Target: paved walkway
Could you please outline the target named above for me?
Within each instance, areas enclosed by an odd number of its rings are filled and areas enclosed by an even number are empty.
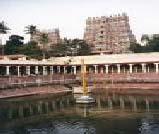
[[[19,88],[13,89],[8,89],[0,90],[0,97],[1,99],[4,98],[18,97],[23,96],[37,95],[44,94],[61,94],[70,92],[72,92],[65,87],[63,86],[44,86],[42,87],[29,87],[18,89]]]

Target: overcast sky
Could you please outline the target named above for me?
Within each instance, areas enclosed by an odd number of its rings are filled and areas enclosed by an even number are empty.
[[[100,16],[109,16],[112,14],[116,14],[124,12],[127,13],[130,18],[130,25],[133,32],[136,35],[138,40],[142,34],[150,34],[159,32],[159,0],[0,0],[0,21],[4,20],[11,29],[10,34],[18,34],[23,36],[27,39],[29,38],[24,33],[24,27],[31,24],[37,25],[39,29],[48,29],[59,28],[61,37],[74,38],[83,38],[84,29],[85,25],[85,21],[87,17]]]

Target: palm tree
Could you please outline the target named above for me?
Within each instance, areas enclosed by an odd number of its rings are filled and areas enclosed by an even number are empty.
[[[8,30],[11,30],[5,25],[4,21],[0,22],[0,34],[7,34],[8,33]],[[2,55],[4,55],[4,46],[1,44],[0,45],[2,45]],[[0,42],[1,43],[1,42]]]
[[[42,33],[40,37],[40,41],[42,45],[43,57],[44,60],[45,58],[45,52],[47,49],[47,45],[49,41],[48,36],[48,34],[44,33]]]
[[[1,23],[0,21],[0,34],[7,34],[8,30],[10,30],[5,24],[3,20]]]
[[[34,36],[37,32],[37,27],[34,25],[29,25],[25,27],[25,30],[24,30],[26,34],[30,34],[30,41],[34,40],[33,39],[33,34]]]

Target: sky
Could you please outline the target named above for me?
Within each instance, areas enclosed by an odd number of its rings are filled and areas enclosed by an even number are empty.
[[[138,41],[139,41],[142,34],[150,34],[159,33],[159,17],[158,10],[159,0],[0,0],[0,21],[5,21],[6,25],[11,29],[9,34],[3,36],[3,42],[12,34],[17,34],[25,37],[25,41],[28,41],[29,35],[24,34],[24,27],[31,24],[36,25],[38,29],[50,29],[59,28],[61,37],[74,38],[83,38],[83,35],[85,26],[85,22],[88,17],[92,17],[109,16],[113,14],[117,14],[125,12],[129,16],[130,22],[130,26],[133,32],[136,36]]]

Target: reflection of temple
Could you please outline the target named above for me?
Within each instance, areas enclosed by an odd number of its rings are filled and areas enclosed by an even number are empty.
[[[151,133],[150,129],[152,120],[159,119],[158,115],[154,115],[152,111],[155,110],[159,111],[159,101],[158,96],[123,96],[114,94],[108,95],[96,95],[96,105],[90,105],[84,106],[74,104],[73,96],[67,96],[60,98],[49,97],[49,98],[46,97],[42,99],[32,97],[28,99],[15,99],[3,101],[0,102],[0,131],[7,128],[8,131],[11,128],[13,134],[17,134],[14,130],[22,131],[21,134],[25,131],[29,132],[29,134],[45,133],[47,134],[51,133],[62,134],[63,131],[66,134],[73,134],[79,132],[76,134],[90,133],[94,134],[97,133],[101,134],[105,134],[105,132],[110,133],[119,133],[134,134],[138,132],[138,128],[141,133],[145,132],[145,124],[149,127],[146,131]],[[120,118],[120,116],[123,112],[123,114]],[[7,132],[3,134],[8,134]],[[118,116],[118,118],[115,117]]]
[[[98,108],[101,109],[101,108],[114,109],[112,108],[116,109],[120,108],[122,110],[127,110],[132,109],[132,111],[144,110],[148,112],[151,110],[159,109],[159,100],[157,96],[153,96],[152,98],[152,96],[148,97],[144,96],[118,96],[114,95],[114,96],[103,97],[99,96],[96,99]]]
[[[20,120],[22,121],[26,121],[30,119],[33,120],[42,115],[42,116],[46,115],[51,114],[54,112],[56,115],[56,111],[61,110],[68,107],[72,104],[72,97],[69,96],[65,98],[49,99],[44,99],[32,101],[20,101],[14,102],[14,101],[10,103],[2,103],[0,107],[1,107],[0,113],[0,120],[3,121],[3,120],[8,122],[8,121],[12,120],[13,122],[16,121]]]
[[[26,118],[32,116],[43,114],[47,114],[52,112],[56,112],[56,110],[59,110],[70,106],[72,103],[73,99],[69,97],[65,97],[67,98],[52,100],[38,100],[34,102],[28,102],[30,101],[16,103],[12,102],[12,104],[1,104],[1,115],[0,119],[4,119],[5,116],[5,120],[15,119],[22,118]],[[114,110],[120,108],[121,110],[132,109],[132,111],[143,110],[147,111],[147,112],[151,110],[159,109],[159,100],[157,96],[150,97],[142,96],[116,96],[118,95],[103,97],[99,95],[99,96],[96,97],[96,100],[97,104],[96,105],[97,109],[103,109],[101,108]],[[79,111],[78,111],[76,112],[81,112]]]
[[[114,114],[114,112],[119,111],[124,112],[122,111],[133,112],[146,112],[148,113],[154,110],[159,110],[159,100],[158,96],[139,96],[117,95],[116,94],[110,95],[101,95],[103,94],[95,96],[96,100],[96,104],[94,105],[81,106],[81,105],[78,106],[77,104],[76,108],[76,112],[82,116],[85,117],[89,116],[89,114],[95,114],[95,116],[98,112],[100,116],[100,113],[108,112]],[[78,95],[74,95],[76,99],[78,96]]]

